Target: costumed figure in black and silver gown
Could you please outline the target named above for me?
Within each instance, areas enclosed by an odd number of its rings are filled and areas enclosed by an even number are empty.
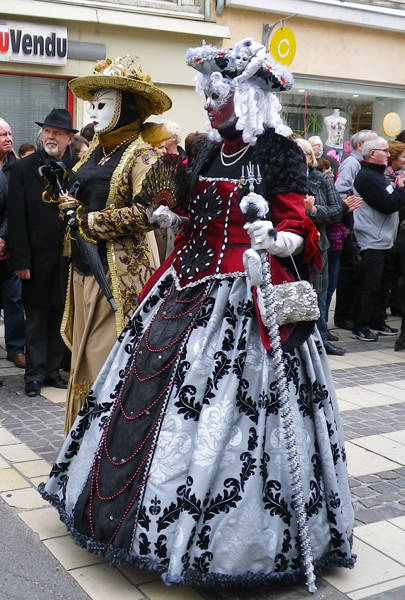
[[[55,505],[77,544],[115,564],[131,563],[158,572],[167,584],[199,585],[258,585],[282,580],[293,581],[306,576],[310,591],[314,591],[313,574],[328,566],[353,567],[356,557],[350,552],[354,517],[350,494],[342,429],[334,388],[323,345],[313,322],[297,322],[279,327],[282,346],[281,360],[287,380],[286,400],[292,417],[286,429],[281,412],[278,381],[268,332],[262,323],[255,289],[242,263],[245,250],[256,250],[269,257],[274,286],[297,278],[291,259],[291,254],[302,277],[318,255],[316,230],[304,214],[305,164],[296,144],[282,135],[286,131],[279,114],[281,107],[273,91],[288,89],[292,84],[291,76],[265,54],[264,46],[245,39],[229,51],[207,45],[187,51],[187,63],[197,69],[197,90],[205,94],[211,142],[200,154],[193,173],[187,201],[181,212],[159,207],[153,217],[162,227],[172,226],[178,234],[173,254],[149,281],[141,303],[108,357],[66,440],[46,485],[39,486],[41,494]],[[254,188],[253,196],[262,196],[269,210],[266,217],[248,224],[238,203],[250,194],[250,183]]]

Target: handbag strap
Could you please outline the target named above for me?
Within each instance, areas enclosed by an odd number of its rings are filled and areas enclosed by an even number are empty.
[[[298,280],[301,281],[302,279],[300,275],[293,257],[287,244],[284,238],[283,241],[283,242],[288,252],[290,258],[294,267]]]

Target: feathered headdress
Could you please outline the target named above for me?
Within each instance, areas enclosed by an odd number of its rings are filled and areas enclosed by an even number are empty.
[[[233,49],[226,49],[218,48],[204,42],[200,47],[189,49],[186,54],[186,63],[201,73],[206,75],[215,72],[220,72],[225,78],[234,79],[238,82],[244,80],[249,80],[252,84],[269,91],[285,91],[291,88],[293,84],[293,77],[286,67],[276,62],[270,54],[266,52],[265,46],[256,42],[249,37],[236,43]]]

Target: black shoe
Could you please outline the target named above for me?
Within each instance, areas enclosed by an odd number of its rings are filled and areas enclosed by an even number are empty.
[[[325,343],[324,341],[324,346],[325,350],[328,355],[332,355],[341,356],[345,354],[345,350],[337,347],[327,340]]]
[[[334,334],[327,330],[327,341],[331,342],[335,342],[339,340],[339,335]]]
[[[60,376],[56,376],[55,378],[46,378],[44,381],[44,385],[51,387],[53,387],[59,389],[67,389],[68,385],[66,381]]]
[[[391,328],[389,325],[385,324],[380,328],[372,328],[373,332],[383,336],[394,336],[398,334],[398,329],[394,328]]]
[[[401,334],[397,340],[396,339],[395,345],[394,347],[395,351],[400,351],[405,349],[405,334]]]
[[[374,334],[370,329],[368,330],[353,330],[351,338],[357,339],[361,341],[372,342],[378,341],[378,336],[375,332]]]
[[[347,320],[348,319],[336,320],[335,318],[334,322],[336,327],[346,330],[352,330],[354,325],[353,321]]]
[[[25,394],[30,397],[34,397],[39,395],[41,391],[41,384],[39,381],[35,380],[30,382],[26,383],[25,388]]]

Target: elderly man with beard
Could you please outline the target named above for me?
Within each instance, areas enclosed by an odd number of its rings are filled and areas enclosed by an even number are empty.
[[[76,131],[72,127],[71,116],[67,109],[53,109],[41,123],[37,122],[42,128],[42,140],[43,148],[13,165],[9,185],[9,241],[11,266],[22,281],[22,297],[26,313],[26,355],[25,392],[29,397],[39,396],[42,384],[66,390],[67,385],[58,371],[66,348],[60,334],[67,278],[67,258],[62,257],[62,245],[64,232],[64,223],[59,218],[59,211],[56,204],[44,202],[42,196],[47,181],[40,174],[39,167],[49,164],[52,160],[61,161],[68,168],[78,161],[70,152],[70,145]]]

